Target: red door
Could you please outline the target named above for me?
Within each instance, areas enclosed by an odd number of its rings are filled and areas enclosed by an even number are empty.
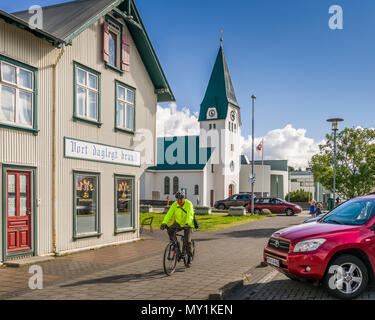
[[[210,190],[210,206],[213,207],[214,205],[214,190]]]
[[[234,189],[234,187],[231,183],[229,186],[228,193],[228,197],[231,197],[233,195]]]
[[[15,171],[7,171],[7,218],[7,252],[23,251],[32,249],[31,238],[32,207],[31,204],[31,172]]]

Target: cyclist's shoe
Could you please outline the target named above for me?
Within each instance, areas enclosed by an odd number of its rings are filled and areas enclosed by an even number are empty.
[[[194,258],[190,255],[188,255],[187,267],[191,267],[193,259]]]

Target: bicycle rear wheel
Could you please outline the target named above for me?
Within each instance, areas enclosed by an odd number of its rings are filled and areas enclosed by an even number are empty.
[[[163,263],[164,272],[169,276],[173,274],[175,272],[177,264],[178,256],[178,250],[176,244],[171,242],[166,247],[164,252]]]

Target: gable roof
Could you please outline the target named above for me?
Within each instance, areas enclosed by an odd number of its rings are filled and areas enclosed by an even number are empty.
[[[213,147],[204,148],[200,148],[199,136],[176,136],[174,137],[161,137],[157,139],[157,165],[147,168],[150,170],[203,170],[210,158],[213,152]]]
[[[43,30],[52,34],[67,43],[71,40],[69,35],[72,35],[77,31],[87,22],[96,17],[99,19],[105,14],[112,9],[114,5],[118,5],[123,1],[103,0],[80,0],[78,1],[74,1],[43,7]],[[27,9],[26,11],[12,13],[17,17],[27,22],[31,16]]]
[[[155,92],[158,98],[158,102],[175,101],[175,98],[167,80],[153,46],[147,33],[137,8],[133,0],[79,0],[50,6],[43,7],[43,30],[37,29],[32,31],[28,26],[28,22],[31,15],[28,11],[23,11],[10,14],[0,10],[0,16],[10,23],[15,23],[20,27],[29,31],[51,42],[56,46],[67,45],[71,44],[72,40],[98,20],[113,10],[116,17],[123,19],[134,41],[135,45],[148,72],[155,88]]]
[[[234,106],[239,108],[229,71],[222,45],[221,45],[218,53],[212,73],[206,91],[205,95],[200,107],[199,121],[207,120],[207,116],[206,118],[208,108],[215,107],[217,111],[218,119],[226,119],[228,111],[228,105],[229,103]]]

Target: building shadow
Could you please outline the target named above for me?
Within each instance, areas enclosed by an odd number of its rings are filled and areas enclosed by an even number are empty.
[[[127,283],[134,282],[149,281],[158,279],[168,277],[161,268],[144,273],[127,274],[123,275],[117,275],[100,278],[96,278],[88,280],[80,281],[73,283],[60,286],[62,287],[72,287],[84,285],[89,284],[95,284],[118,283]],[[184,267],[180,267],[182,268],[177,268],[176,273],[182,272],[186,271]]]
[[[247,237],[254,238],[263,238],[271,236],[274,233],[279,230],[281,229],[279,228],[268,228],[264,229],[258,229],[240,230],[238,231],[224,232],[219,235],[230,237],[239,238],[249,238]]]

